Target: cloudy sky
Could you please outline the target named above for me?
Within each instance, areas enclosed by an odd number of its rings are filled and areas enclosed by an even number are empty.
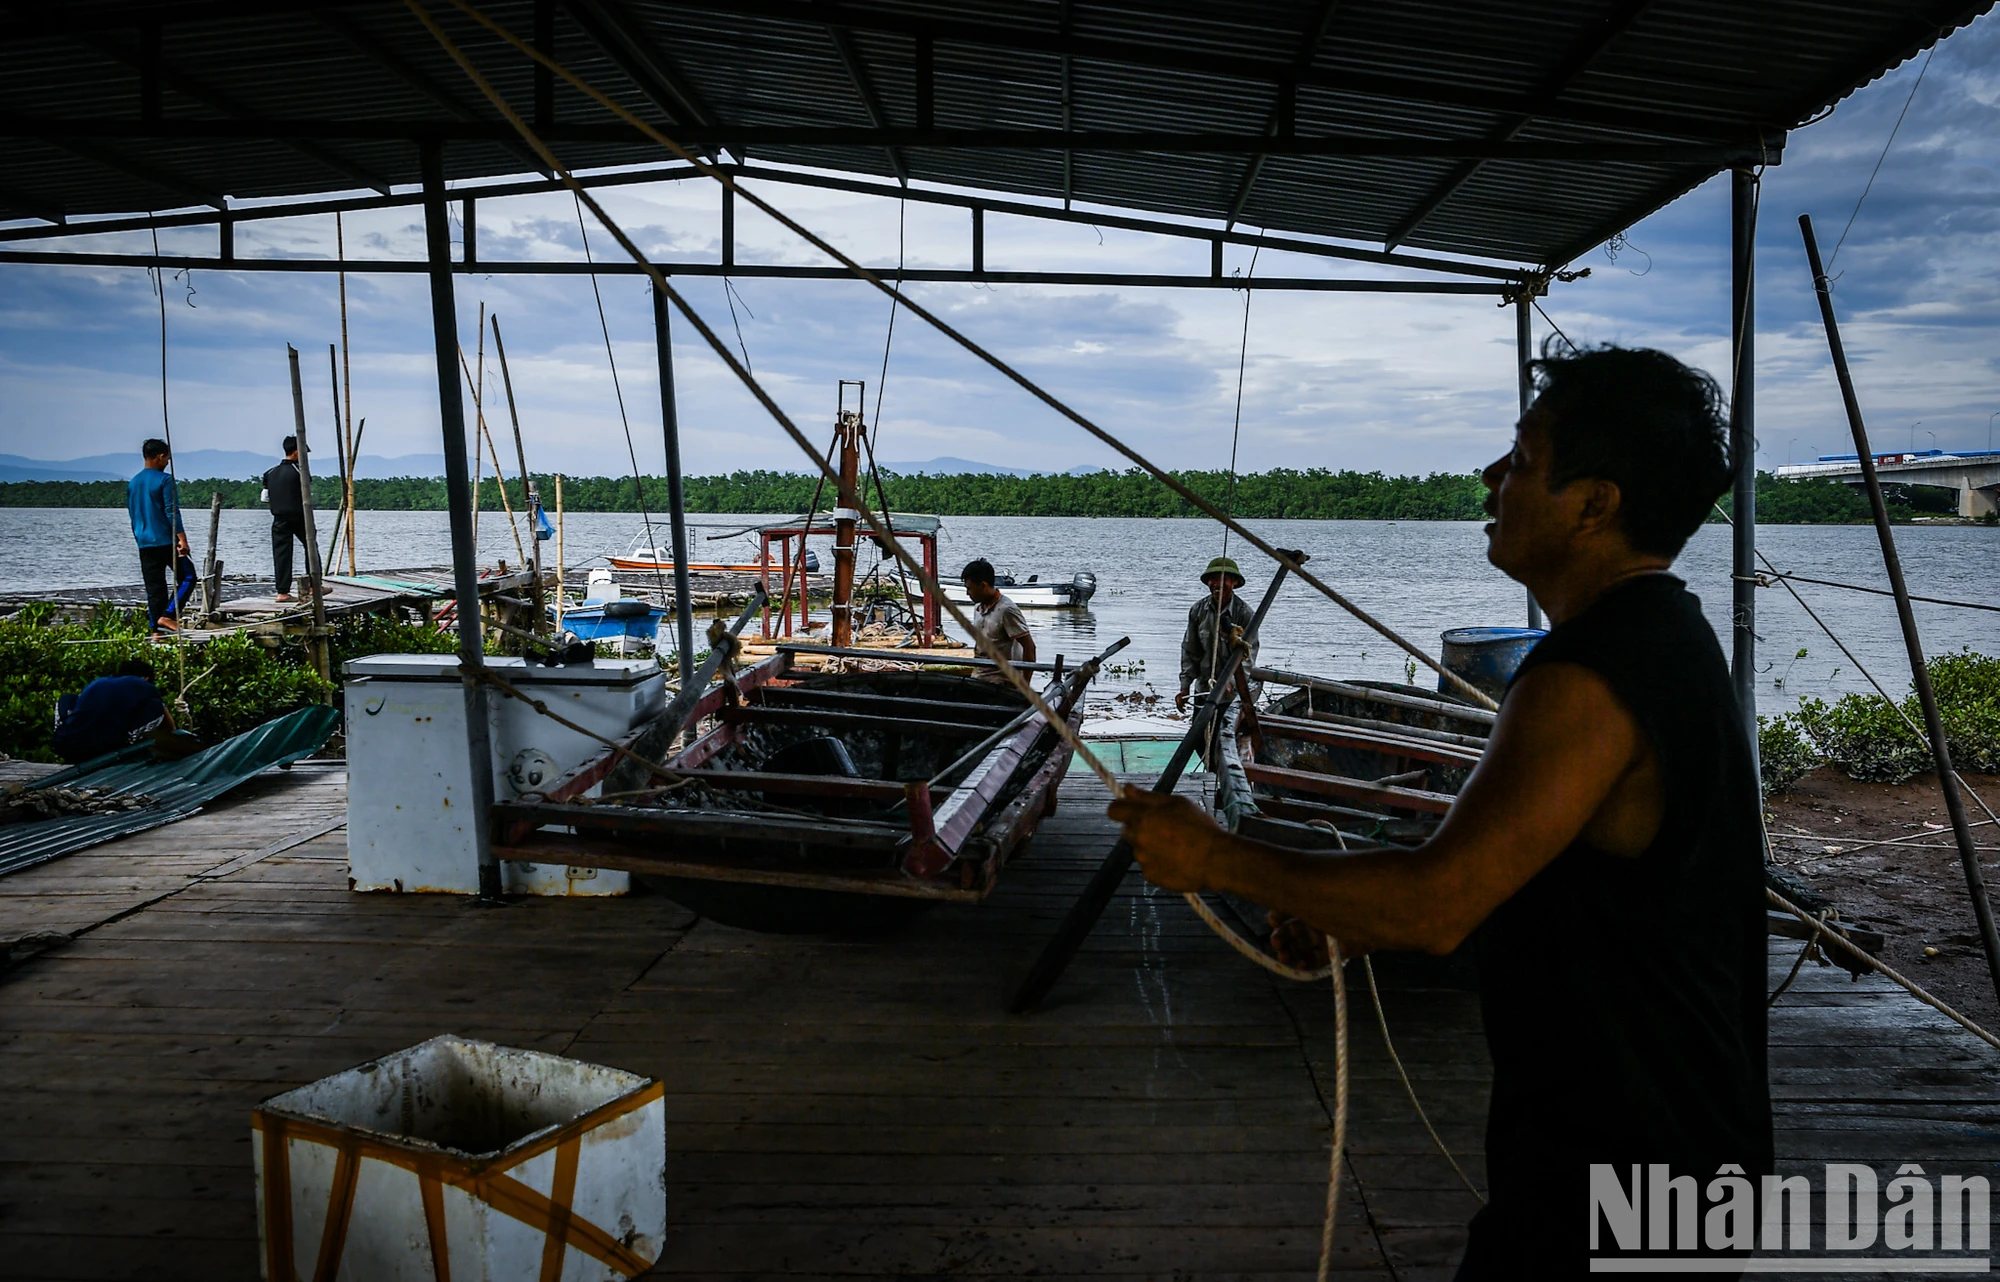
[[[1794,221],[1808,211],[1829,250],[1845,226],[1906,101],[1909,112],[1833,267],[1848,346],[1878,444],[1984,448],[2000,389],[2000,20],[1990,16],[1842,103],[1830,117],[1792,135],[1783,164],[1765,175],[1759,257],[1758,406],[1762,466],[1844,449],[1845,430]],[[1251,301],[1239,466],[1319,466],[1413,473],[1477,468],[1503,448],[1514,414],[1512,316],[1486,298],[1271,293]],[[1244,301],[1238,292],[948,286],[916,287],[925,303],[1162,464],[1219,468],[1229,461]],[[160,424],[158,311],[149,277],[131,269],[0,268],[0,452],[56,460],[128,449]],[[167,281],[170,400],[178,448],[265,449],[290,427],[285,343],[307,353],[313,422],[326,422],[325,351],[339,324],[331,277],[207,272]],[[1661,346],[1720,375],[1727,374],[1728,182],[1719,178],[1577,261],[1591,278],[1556,288],[1544,306],[1571,339]],[[460,326],[469,350],[481,301],[505,328],[532,468],[578,474],[627,472],[625,437],[588,278],[459,277]],[[878,429],[880,458],[917,461],[947,455],[1050,470],[1114,462],[1113,455],[906,315],[896,324]],[[739,281],[734,319],[753,367],[795,418],[824,431],[840,377],[880,384],[889,306],[865,284]],[[355,414],[368,417],[367,455],[432,454],[439,449],[426,288],[420,277],[350,277]],[[797,452],[685,324],[674,341],[687,470],[801,466]],[[1203,272],[1203,243],[988,217],[990,267]],[[641,278],[604,277],[602,299],[642,468],[658,471],[660,453],[650,305]],[[715,257],[717,191],[692,183],[609,191],[605,204],[649,253]],[[900,229],[894,203],[773,184],[767,197],[867,262],[895,263]],[[577,218],[567,195],[481,202],[481,257],[581,258]],[[911,204],[901,234],[909,266],[964,267],[970,253],[963,211]],[[316,218],[248,223],[237,236],[243,254],[330,255],[332,219]],[[422,229],[410,209],[351,217],[345,230],[353,256],[420,256]],[[738,209],[738,261],[818,262],[811,250],[753,211]],[[716,281],[688,279],[685,292],[711,323],[735,340],[729,301]],[[1355,275],[1353,267],[1266,252],[1258,275]],[[163,249],[213,253],[213,230],[162,234]],[[619,252],[594,225],[591,245],[601,258]],[[1227,270],[1249,269],[1250,251],[1231,249]],[[139,238],[101,237],[103,247],[144,248]]]

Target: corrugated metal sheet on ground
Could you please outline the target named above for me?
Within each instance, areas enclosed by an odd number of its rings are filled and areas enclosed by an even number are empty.
[[[100,788],[115,794],[141,794],[155,798],[155,804],[142,809],[19,823],[0,827],[0,876],[115,838],[158,827],[196,813],[205,804],[266,769],[298,760],[322,747],[340,720],[333,707],[315,705],[279,718],[176,762],[152,761],[149,743],[41,777],[29,789],[65,786]]]

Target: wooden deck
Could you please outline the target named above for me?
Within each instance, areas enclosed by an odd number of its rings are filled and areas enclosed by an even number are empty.
[[[452,897],[355,895],[345,889],[341,769],[306,765],[265,777],[198,817],[0,880],[0,941],[35,932],[75,934],[0,978],[0,1276],[45,1278],[248,1279],[258,1275],[248,1110],[264,1097],[446,1030],[569,1054],[661,1077],[668,1091],[670,1243],[652,1277],[1111,1276],[1235,1279],[1310,1278],[1316,1256],[1331,1094],[1332,1004],[1324,990],[1281,984],[1233,956],[1174,898],[1132,879],[1044,1012],[1023,1019],[1003,1013],[1006,994],[1112,837],[1093,780],[1066,783],[1063,806],[985,906],[941,908],[899,936],[858,940],[753,935],[697,920],[665,899],[533,900],[493,909]],[[2000,1057],[1884,983],[1811,967],[1774,1010],[1772,1068],[1788,1165],[1832,1159],[1991,1165],[2000,1128]],[[1428,1143],[1391,1071],[1356,973],[1352,1150],[1339,1242],[1343,1277],[1448,1278],[1474,1203]],[[1402,974],[1384,987],[1388,1018],[1425,1104],[1477,1180],[1487,1072],[1473,997]],[[1799,945],[1773,941],[1774,984]]]

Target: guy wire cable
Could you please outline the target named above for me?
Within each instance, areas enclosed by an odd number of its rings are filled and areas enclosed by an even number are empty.
[[[667,599],[666,578],[658,556],[659,546],[651,521],[643,489],[643,482],[617,368],[597,274],[592,270],[589,275],[617,403],[630,459],[635,488],[635,496],[639,506],[649,554],[652,560],[663,610]],[[577,201],[575,210],[587,264],[595,267],[581,202]],[[602,220],[602,213],[593,200],[592,207]]]
[[[1240,537],[1430,669],[1476,706],[1490,710],[1498,706],[1491,698],[1392,629],[1113,434],[1104,429],[836,247],[737,182],[732,176],[707,163],[548,55],[534,48],[465,0],[447,0],[451,5],[524,55],[547,68],[635,129],[742,197],[864,281],[899,299],[904,307],[1053,410],[1133,462],[1201,512],[1225,524]],[[548,160],[553,154],[437,23],[420,0],[404,0],[410,10],[527,142]],[[573,177],[566,180],[603,223],[608,216]],[[627,239],[620,243],[655,276],[662,276]]]

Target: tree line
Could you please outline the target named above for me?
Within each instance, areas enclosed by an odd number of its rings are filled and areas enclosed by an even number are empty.
[[[1476,474],[1436,473],[1421,477],[1344,470],[1279,468],[1235,477],[1222,470],[1174,472],[1174,476],[1202,498],[1245,519],[1482,520],[1485,493]],[[1187,517],[1198,515],[1194,506],[1137,468],[1121,472],[1019,476],[986,474],[882,475],[888,505],[895,510],[950,516]],[[833,507],[833,491],[809,474],[756,470],[683,479],[688,511],[700,513],[796,514]],[[1760,472],[1757,487],[1757,518],[1769,524],[1848,524],[1868,521],[1868,505],[1860,490],[1827,477],[1791,482]],[[579,512],[631,512],[667,510],[666,478],[563,477],[564,509]],[[0,507],[115,508],[125,504],[126,481],[0,481]],[[403,477],[355,481],[355,502],[358,510],[441,511],[448,507],[443,478]],[[207,508],[214,493],[232,510],[260,507],[260,480],[190,479],[178,483],[184,507],[191,515]],[[314,477],[315,505],[322,510],[338,508],[342,491],[337,478]],[[479,507],[501,509],[499,485],[489,476],[479,486]],[[555,477],[538,473],[535,481],[545,508],[555,509]],[[507,481],[508,500],[517,510],[524,504],[521,483]],[[1892,514],[1906,520],[1912,510],[1892,506]]]

